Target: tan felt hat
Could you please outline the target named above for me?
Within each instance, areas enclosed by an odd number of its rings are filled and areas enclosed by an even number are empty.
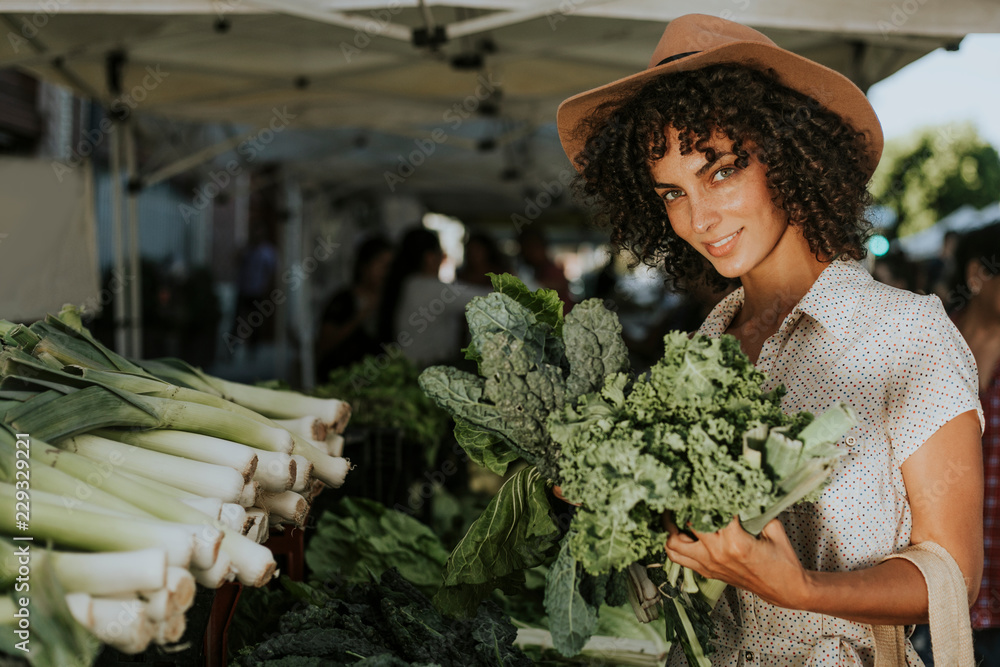
[[[811,97],[829,110],[839,115],[856,130],[867,136],[868,177],[874,172],[882,153],[883,137],[880,123],[865,94],[845,76],[836,71],[779,47],[771,40],[756,30],[722,18],[700,14],[688,14],[669,22],[654,51],[648,67],[644,71],[571,97],[560,105],[557,114],[557,126],[563,148],[576,167],[575,158],[583,150],[587,138],[578,131],[581,123],[606,101],[616,99],[624,101],[648,82],[663,74],[696,69],[715,64],[730,63],[773,70],[781,84]]]

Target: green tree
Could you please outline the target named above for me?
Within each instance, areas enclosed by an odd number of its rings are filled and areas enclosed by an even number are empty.
[[[995,148],[983,139],[970,123],[929,128],[919,131],[908,137],[887,143],[880,165],[873,177],[871,191],[877,202],[895,211],[898,216],[894,236],[905,236],[926,229],[945,216],[966,204],[981,208],[997,200],[1000,190],[1000,156]]]

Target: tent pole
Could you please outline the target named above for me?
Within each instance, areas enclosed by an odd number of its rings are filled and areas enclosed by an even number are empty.
[[[141,290],[141,259],[139,249],[138,190],[132,186],[137,176],[137,148],[135,137],[134,123],[130,120],[123,122],[124,135],[124,146],[128,188],[126,203],[126,218],[128,227],[129,247],[129,263],[133,272],[133,280],[129,283],[130,292],[129,297],[131,318],[129,323],[130,337],[130,354],[137,359],[142,357],[142,315]]]
[[[128,357],[126,330],[126,295],[124,290],[134,278],[126,272],[122,218],[123,203],[122,198],[120,134],[121,126],[115,125],[110,133],[110,180],[112,204],[111,208],[113,245],[114,273],[122,279],[122,291],[114,295],[113,304],[115,351]]]
[[[311,390],[315,384],[314,341],[313,325],[310,311],[312,271],[306,259],[317,260],[313,256],[306,257],[304,252],[305,224],[301,187],[299,181],[291,179],[286,171],[285,178],[286,205],[289,215],[287,223],[289,227],[294,258],[293,262],[299,266],[304,277],[290,299],[291,321],[299,348],[299,382],[303,390]]]

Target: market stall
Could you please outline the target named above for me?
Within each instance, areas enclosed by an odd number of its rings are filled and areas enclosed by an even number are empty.
[[[738,350],[683,336],[649,379],[631,383],[619,317],[595,300],[570,311],[551,293],[500,277],[469,311],[467,367],[425,371],[381,363],[370,381],[361,366],[312,395],[226,382],[176,359],[144,359],[139,339],[139,281],[132,279],[116,313],[116,351],[98,344],[72,308],[29,325],[3,321],[0,360],[0,443],[9,505],[29,500],[17,485],[20,459],[31,461],[31,520],[8,513],[0,530],[37,539],[31,576],[55,585],[33,593],[33,635],[60,666],[96,656],[95,640],[125,654],[156,656],[183,637],[197,589],[224,590],[202,637],[205,664],[221,664],[232,617],[245,665],[286,658],[341,659],[382,656],[383,664],[528,664],[517,642],[571,656],[581,653],[638,664],[662,664],[666,637],[681,644],[692,662],[703,665],[711,631],[706,612],[723,588],[666,561],[651,522],[665,510],[689,513],[700,529],[716,529],[738,512],[759,532],[770,517],[818,490],[844,452],[830,446],[856,424],[849,409],[787,416]],[[0,47],[0,62],[67,85],[107,107],[106,127],[93,141],[110,145],[116,270],[139,275],[137,192],[178,174],[197,173],[203,182],[233,181],[263,158],[278,164],[287,216],[282,243],[282,268],[305,265],[313,229],[301,195],[305,186],[407,194],[458,212],[489,206],[518,211],[527,186],[559,183],[569,168],[552,125],[556,104],[569,94],[642,69],[664,22],[690,10],[725,15],[766,30],[779,44],[843,71],[863,89],[936,47],[956,48],[966,32],[1000,28],[1000,12],[989,0],[962,0],[959,8],[862,2],[834,7],[791,2],[737,3],[560,2],[358,3],[67,0],[41,12],[34,3],[3,3],[12,38]],[[312,390],[312,325],[308,282],[280,309],[281,335],[297,336],[302,385]],[[657,423],[729,439],[710,454],[718,469],[645,443],[681,439]],[[448,498],[440,489],[460,478],[469,460],[500,488],[473,500]],[[524,612],[513,594],[494,604],[494,590],[530,592],[549,624],[519,634],[511,618]],[[134,551],[147,579],[126,580],[124,560],[98,565],[73,552]],[[172,123],[214,123],[195,146],[169,133]],[[395,398],[419,389],[409,414],[377,393],[396,374]],[[622,614],[661,624],[620,640]],[[247,588],[242,625],[232,613],[233,581]],[[660,487],[667,466],[683,471],[689,486]],[[653,400],[676,386],[696,387],[672,403]],[[733,497],[703,493],[724,474]],[[615,494],[592,467],[621,474]],[[301,538],[305,527],[316,528],[312,559]],[[67,488],[80,489],[70,515],[62,505]],[[353,405],[367,430],[346,430]],[[17,563],[17,548],[4,539],[4,563]],[[628,434],[595,426],[630,423]],[[271,586],[278,564],[290,576]],[[34,319],[43,313],[19,312],[9,319]],[[184,223],[205,224],[201,209]],[[0,237],[0,260],[13,244]],[[354,478],[367,482],[346,498]],[[80,300],[67,286],[59,297]],[[603,516],[589,502],[613,508]]]

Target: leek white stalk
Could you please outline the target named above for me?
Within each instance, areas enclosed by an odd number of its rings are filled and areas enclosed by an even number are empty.
[[[68,609],[73,618],[81,625],[85,627],[89,627],[93,625],[94,621],[92,595],[82,592],[65,594],[65,601]]]
[[[158,491],[152,486],[100,466],[87,458],[48,446],[37,440],[31,450],[32,461],[57,467],[79,479],[89,480],[96,486],[122,498],[127,499],[140,509],[163,519],[186,523],[193,523],[208,527],[213,523],[211,519],[172,496]],[[260,587],[273,577],[276,565],[273,556],[269,550],[231,530],[224,535],[221,547],[232,561],[240,582],[246,585]]]
[[[255,519],[248,531],[246,536],[250,539],[254,540],[261,544],[267,540],[269,536],[269,518],[267,510],[257,507],[252,507],[246,510],[248,517]]]
[[[117,471],[117,474],[123,477],[145,485],[149,488],[154,490],[158,493],[163,494],[187,504],[186,501],[196,500],[203,497],[158,480],[141,475],[125,471]]]
[[[163,429],[157,429],[142,431],[127,431],[107,429],[96,432],[97,435],[142,448],[194,460],[230,467],[241,473],[247,482],[251,479],[257,464],[255,450],[245,445],[215,437],[192,432]]]
[[[179,641],[182,637],[186,629],[186,618],[183,613],[179,613],[164,620],[155,623],[154,630],[153,642],[159,645],[173,644]]]
[[[276,494],[263,493],[261,501],[271,516],[278,516],[290,522],[299,527],[303,526],[309,510],[309,503],[299,494],[292,491],[287,491]]]
[[[230,467],[182,458],[145,449],[93,435],[85,434],[64,440],[56,446],[86,456],[96,461],[104,462],[145,477],[155,477],[167,483],[200,496],[221,498],[224,502],[233,502],[238,498],[244,484],[243,475]]]
[[[262,490],[260,483],[256,481],[252,481],[244,485],[243,489],[237,503],[244,507],[251,507],[258,503]]]
[[[60,496],[60,502],[70,512],[83,502],[133,516],[153,516],[136,507],[129,501],[118,497],[58,469],[47,466],[33,466],[31,470],[31,491],[46,491]],[[14,455],[11,450],[11,461]]]
[[[220,517],[219,518],[224,530],[229,531],[244,532],[244,525],[246,521],[246,509],[237,503],[224,503],[221,509]]]
[[[321,450],[302,437],[295,436],[295,447],[292,454],[303,456],[313,464],[312,474],[333,488],[339,488],[344,482],[347,474],[351,468],[349,459],[338,457],[333,457],[327,454],[325,450]]]
[[[345,441],[344,436],[337,434],[332,434],[325,439],[326,450],[329,455],[338,457],[343,456],[343,452]]]
[[[313,464],[304,457],[296,454],[292,456],[295,466],[295,476],[293,484],[291,486],[291,491],[302,492],[311,486]]]
[[[168,564],[187,568],[191,560],[194,549],[195,535],[202,527],[168,522],[152,519],[129,518],[77,509],[70,515],[61,505],[54,505],[35,497],[31,504],[31,528],[34,539],[49,539],[60,545],[88,551],[123,551],[159,547],[166,551]],[[10,535],[16,535],[13,512],[0,512],[0,532]],[[15,489],[11,484],[0,484],[0,498],[8,502],[8,507],[14,507]]]
[[[213,497],[194,497],[190,498],[181,498],[182,502],[210,517],[217,520],[221,520],[221,514],[224,503],[221,498]]]
[[[127,654],[141,653],[147,648],[154,635],[154,625],[148,617],[146,611],[146,604],[137,598],[126,599],[104,598],[96,597],[92,599],[93,621],[91,625],[83,625],[100,640]]]
[[[262,489],[269,491],[283,491],[291,488],[295,480],[296,472],[292,458],[289,454],[257,450],[258,464],[252,479],[260,484]]]
[[[195,578],[188,569],[172,567],[166,572],[165,583],[162,587],[152,590],[138,590],[138,597],[145,602],[147,615],[152,621],[163,621],[174,615],[183,613],[192,606],[196,589]]]
[[[213,383],[220,388],[225,396],[234,402],[270,418],[288,419],[314,415],[338,432],[342,432],[350,418],[351,410],[349,404],[336,399],[325,399],[309,396],[295,392],[275,390],[232,382],[212,377]]]
[[[162,588],[167,585],[167,554],[161,547],[131,551],[114,551],[94,553],[50,552],[47,557],[55,576],[67,592],[85,592],[93,595],[108,596],[141,590]]]
[[[311,482],[309,487],[303,494],[306,499],[311,504],[315,499],[327,486],[321,481],[314,478]]]
[[[191,572],[196,582],[205,588],[216,589],[220,587],[228,581],[231,581],[235,573],[232,561],[225,551],[221,551],[219,557],[214,565],[210,568],[205,569],[191,568]]]
[[[145,603],[146,616],[151,621],[158,622],[164,620],[172,614],[170,607],[170,593],[164,588],[151,591],[146,591],[138,593],[139,599]],[[114,596],[118,599],[125,599],[132,596]]]
[[[325,423],[320,418],[312,416],[305,416],[300,418],[288,419],[273,419],[274,423],[301,437],[312,440],[326,440],[328,428]]]

